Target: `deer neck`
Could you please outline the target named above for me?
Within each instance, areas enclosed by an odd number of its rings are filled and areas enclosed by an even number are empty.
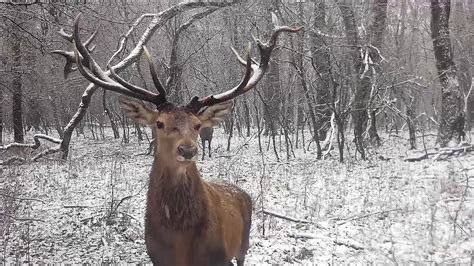
[[[165,228],[177,230],[185,230],[193,228],[201,228],[206,226],[207,208],[205,193],[203,184],[199,173],[195,163],[193,162],[186,164],[168,162],[160,159],[161,158],[167,159],[165,156],[157,156],[155,159],[149,181],[149,186],[147,202],[147,217],[157,221]]]

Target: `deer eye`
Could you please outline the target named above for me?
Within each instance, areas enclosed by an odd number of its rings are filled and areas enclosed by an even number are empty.
[[[194,126],[194,128],[196,131],[200,130],[201,126],[201,124],[198,124]]]
[[[160,121],[157,121],[156,124],[158,129],[163,129],[164,127],[164,123]]]

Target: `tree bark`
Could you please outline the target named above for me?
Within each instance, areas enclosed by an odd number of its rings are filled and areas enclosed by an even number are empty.
[[[313,101],[306,81],[304,64],[303,60],[304,48],[304,32],[300,32],[297,36],[298,36],[297,45],[298,52],[295,59],[296,63],[296,68],[297,72],[300,77],[302,92],[305,98],[308,110],[313,128],[313,140],[316,144],[317,150],[317,159],[321,159],[322,153],[320,142],[320,137],[319,133],[322,128],[320,123],[325,118],[320,113],[318,118],[313,103]],[[315,92],[319,95],[321,91],[321,97],[316,97],[324,101],[329,100],[326,98],[329,94],[329,88],[323,85],[321,85],[322,89]],[[316,48],[316,43],[312,42],[313,62],[320,60],[329,59],[325,57],[324,51],[322,55],[318,53],[316,55],[313,53]],[[321,78],[323,73],[319,71],[324,71],[328,69],[319,64],[315,66],[313,65],[315,67],[321,66],[322,67],[316,70]],[[299,12],[301,17],[303,14],[303,9],[300,3]],[[313,42],[314,40],[314,36],[310,35]],[[323,84],[325,80],[321,79]],[[321,62],[324,64],[329,62],[325,62]],[[329,76],[328,70],[326,73]],[[319,58],[320,55],[323,58]],[[325,135],[326,130],[324,130]],[[318,56],[316,59],[315,56]]]
[[[331,115],[331,111],[329,107],[330,97],[330,87],[331,83],[330,68],[331,67],[329,49],[323,37],[314,30],[316,29],[326,30],[326,9],[325,1],[316,1],[313,13],[314,18],[313,27],[313,31],[310,32],[312,63],[315,70],[318,76],[319,80],[316,91],[316,102],[317,106],[316,108],[318,127],[318,133],[319,139],[325,139],[328,128]]]
[[[464,129],[465,119],[465,115],[463,107],[463,96],[457,75],[457,71],[453,55],[449,32],[450,0],[431,0],[431,36],[433,40],[433,46],[439,78],[441,85],[441,99],[442,103],[438,137],[438,141],[442,147],[446,146],[451,140],[458,142],[465,136]]]
[[[4,100],[3,89],[0,89],[0,145],[3,145],[3,104]]]
[[[344,1],[337,1],[338,6],[342,14],[346,38],[348,43],[350,46],[350,55],[352,59],[354,68],[354,74],[356,77],[356,86],[354,98],[352,105],[352,115],[354,126],[354,140],[357,151],[361,154],[361,158],[365,159],[365,150],[363,138],[363,134],[366,127],[368,118],[367,113],[367,108],[370,92],[370,80],[368,76],[361,76],[362,72],[364,68],[361,56],[360,39],[357,28],[354,11],[351,6],[347,5]]]
[[[372,7],[373,12],[372,21],[369,31],[369,39],[368,43],[371,45],[369,55],[373,62],[375,70],[371,79],[370,85],[373,86],[378,75],[377,74],[381,72],[380,65],[381,61],[381,57],[380,53],[383,42],[384,32],[386,27],[387,9],[387,0],[375,0]],[[368,132],[371,143],[377,146],[381,145],[380,138],[377,132],[376,123],[376,108],[373,106],[368,106],[371,120],[369,124]],[[370,87],[369,90],[373,90]]]
[[[11,46],[13,62],[13,67],[12,92],[13,92],[12,99],[12,114],[13,122],[14,138],[14,142],[20,143],[24,143],[23,121],[22,106],[22,88],[21,49],[21,38],[17,35],[19,32],[12,33]]]
[[[283,102],[283,98],[281,94],[280,81],[280,72],[279,65],[277,62],[279,58],[281,53],[277,50],[275,50],[272,55],[266,76],[267,77],[267,81],[264,86],[263,94],[268,110],[265,114],[265,129],[264,134],[270,134],[274,137],[277,133],[277,123],[274,121],[278,121],[278,117],[280,113],[280,108]],[[272,21],[272,12],[276,13],[278,9],[279,1],[277,0],[271,0],[271,3],[267,5],[267,13],[266,15],[269,21]],[[268,22],[266,32],[271,32],[274,26],[272,22]]]
[[[106,95],[107,90],[103,90],[102,101],[104,112],[110,121],[112,130],[114,135],[114,139],[116,139],[120,138],[120,136],[117,125],[116,125],[113,114],[110,111],[107,106]]]
[[[369,100],[373,97],[373,86],[378,70],[377,64],[380,63],[381,58],[377,49],[382,45],[383,37],[383,32],[386,26],[386,22],[387,0],[375,0],[373,4],[373,13],[372,22],[369,29],[369,34],[366,47],[362,50],[362,43],[358,32],[353,8],[344,1],[336,1],[339,8],[342,14],[346,37],[349,45],[351,46],[350,52],[353,62],[356,79],[356,87],[352,109],[352,116],[354,124],[354,138],[357,150],[365,160],[364,133],[368,128],[369,137],[373,144],[380,145],[380,139],[377,133],[375,125],[375,120],[367,124],[370,112],[370,119],[376,119],[375,114],[374,107],[370,106]],[[368,56],[372,61],[372,64],[369,59],[363,59]]]

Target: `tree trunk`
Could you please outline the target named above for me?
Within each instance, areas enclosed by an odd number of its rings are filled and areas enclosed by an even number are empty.
[[[311,47],[312,63],[320,82],[317,83],[316,104],[317,104],[316,111],[319,128],[318,133],[319,138],[324,140],[328,129],[331,115],[331,111],[329,107],[330,97],[330,83],[331,85],[330,66],[331,68],[329,49],[325,41],[323,36],[317,33],[314,31],[310,31]],[[314,18],[313,29],[317,29],[326,30],[326,9],[325,1],[316,1],[313,13]]]
[[[322,152],[320,144],[320,139],[319,132],[321,128],[319,121],[320,121],[317,117],[313,103],[308,86],[306,82],[305,76],[305,72],[303,58],[304,49],[303,45],[304,37],[304,31],[297,34],[299,38],[298,41],[298,51],[299,51],[296,55],[297,72],[300,77],[302,92],[304,95],[309,114],[311,119],[311,123],[313,127],[313,140],[316,144],[317,150],[317,159],[321,159],[322,155]],[[300,15],[304,14],[300,3]],[[323,100],[327,100],[327,98],[320,98]],[[313,62],[315,61],[314,54],[313,56]],[[323,93],[326,97],[328,94]],[[327,88],[325,90],[329,91]],[[319,94],[319,90],[317,93]],[[323,131],[326,132],[326,130]]]
[[[371,64],[369,60],[364,59],[367,55],[375,64],[380,63],[380,57],[377,50],[372,47],[380,48],[383,40],[383,33],[386,23],[387,0],[376,0],[373,4],[373,15],[372,22],[369,29],[369,34],[367,43],[371,46],[361,50],[361,43],[356,23],[354,11],[352,7],[347,5],[346,1],[336,1],[342,14],[346,37],[349,45],[351,46],[350,51],[353,62],[356,79],[356,87],[352,109],[352,115],[354,126],[354,134],[356,147],[362,158],[365,159],[365,151],[363,135],[368,126],[369,138],[377,145],[380,139],[377,133],[375,126],[375,120],[368,124],[368,112],[371,113],[371,119],[376,119],[373,111],[373,107],[369,106],[369,102],[374,95],[372,92],[373,81],[376,77],[378,70],[374,71],[368,68],[374,68],[374,64]]]
[[[54,126],[60,138],[63,138],[64,132],[63,128],[61,125],[59,116],[59,112],[56,104],[54,100],[51,96],[48,96],[49,102],[50,102],[53,114],[53,120]]]
[[[472,91],[470,96],[467,100],[466,107],[467,111],[466,116],[470,128],[474,127],[474,91]],[[468,20],[468,25],[474,25],[474,0],[470,0],[468,6],[469,11]],[[470,62],[474,62],[474,34],[471,34],[469,38],[469,43],[471,44],[469,47],[469,52]],[[469,82],[469,86],[465,86],[467,87],[465,88],[470,90],[473,85],[474,87],[473,80],[473,76],[471,73]],[[474,70],[471,65],[471,71],[474,71]]]
[[[111,127],[113,131],[114,137],[114,139],[116,139],[120,138],[120,136],[116,123],[115,123],[113,115],[110,111],[107,106],[106,95],[106,90],[103,90],[102,101],[104,112],[109,119],[111,124]]]
[[[272,57],[269,63],[268,70],[266,75],[267,81],[263,89],[263,94],[266,105],[268,109],[268,112],[265,112],[265,129],[264,134],[272,134],[273,137],[278,132],[277,127],[277,123],[274,121],[278,121],[278,117],[280,113],[280,107],[282,106],[283,98],[281,94],[280,81],[280,71],[278,61],[281,53],[277,50],[272,52]],[[272,0],[270,4],[268,4],[267,9],[267,15],[268,21],[271,21],[272,13],[276,13],[278,9],[278,0]],[[271,22],[267,23],[267,28],[266,32],[271,32],[274,26]]]
[[[431,34],[433,41],[433,46],[439,78],[441,85],[441,99],[442,103],[438,137],[438,141],[442,147],[446,146],[451,140],[458,142],[465,136],[464,129],[465,119],[465,115],[463,107],[463,94],[460,87],[457,75],[457,71],[453,56],[449,32],[450,0],[431,0]]]
[[[381,61],[381,57],[380,53],[382,48],[384,32],[386,27],[387,9],[387,0],[375,0],[372,7],[373,12],[372,21],[369,31],[369,38],[368,42],[371,46],[370,50],[369,55],[373,62],[375,70],[371,79],[370,86],[369,90],[373,90],[372,87],[378,75],[377,74],[381,72],[380,65]],[[368,112],[370,112],[370,121],[368,130],[369,138],[372,144],[379,146],[381,145],[380,138],[377,132],[376,123],[376,107],[372,106],[368,106]],[[371,100],[372,102],[374,94],[372,94]],[[373,106],[373,102],[371,103]]]
[[[11,47],[12,51],[13,65],[13,71],[12,89],[13,93],[12,98],[12,116],[13,120],[14,140],[15,142],[22,143],[24,142],[23,124],[22,105],[22,90],[21,55],[21,40],[18,36],[19,32],[15,32],[17,33],[12,34]]]
[[[0,145],[3,145],[3,104],[4,98],[3,91],[4,90],[0,89]]]
[[[352,115],[354,126],[354,139],[357,151],[360,153],[362,158],[365,159],[365,150],[363,136],[367,123],[368,116],[367,115],[367,108],[370,92],[371,85],[369,77],[366,75],[361,77],[364,68],[361,56],[360,41],[353,9],[343,1],[337,1],[337,3],[342,15],[347,41],[350,46],[350,55],[351,55],[354,67],[354,76],[356,76],[356,86],[353,104],[352,105]]]

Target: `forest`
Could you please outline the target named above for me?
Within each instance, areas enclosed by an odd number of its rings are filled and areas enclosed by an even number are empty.
[[[71,1],[1,0],[0,5],[0,256],[2,263],[151,263],[145,238],[149,177],[154,161],[166,157],[161,148],[171,141],[158,130],[169,122],[143,122],[153,110],[169,104],[183,107],[200,120],[195,137],[198,154],[192,154],[203,180],[231,183],[245,191],[252,199],[252,219],[246,263],[252,265],[278,264],[365,263],[401,264],[416,263],[473,263],[474,237],[474,161],[472,135],[474,120],[474,0],[292,0],[136,0]]]

